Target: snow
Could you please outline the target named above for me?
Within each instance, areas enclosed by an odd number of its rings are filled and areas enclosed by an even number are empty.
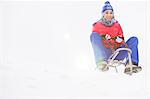
[[[143,68],[142,72],[130,76],[123,73],[124,67],[122,66],[118,67],[118,73],[116,73],[114,68],[110,68],[110,70],[106,72],[102,72],[97,69],[94,61],[94,57],[92,48],[89,37],[90,37],[93,22],[97,21],[100,17],[101,8],[105,2],[95,1],[68,1],[24,2],[15,2],[0,2],[0,50],[0,99],[73,99],[120,99],[150,99],[150,90],[149,67],[147,66],[149,57],[148,53],[149,46],[147,45],[148,39],[147,34],[149,30],[148,27],[149,26],[148,19],[148,5],[150,2],[142,1],[133,2],[129,1],[111,1],[112,5],[116,9],[115,14],[120,23],[123,28],[124,34],[127,40],[131,36],[136,35],[139,39],[140,64]],[[137,20],[141,24],[136,24]],[[144,36],[140,33],[146,34]]]

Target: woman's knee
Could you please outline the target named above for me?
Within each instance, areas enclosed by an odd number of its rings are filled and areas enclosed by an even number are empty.
[[[132,38],[131,36],[127,42],[128,44],[132,44],[137,45],[138,43],[138,38],[134,36]]]

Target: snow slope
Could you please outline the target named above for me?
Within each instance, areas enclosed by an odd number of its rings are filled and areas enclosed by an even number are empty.
[[[150,2],[142,1],[110,1],[115,11],[116,18],[120,23],[123,29],[126,41],[130,36],[137,36],[139,40],[140,65],[143,67],[143,71],[132,76],[125,75],[123,72],[124,67],[118,67],[119,73],[116,73],[112,67],[109,71],[104,73],[99,71],[95,67],[93,52],[89,37],[91,33],[93,23],[101,18],[101,9],[104,3],[105,2],[99,1],[46,1],[34,2],[30,1],[26,2],[11,2],[0,2],[0,50],[0,99],[70,99],[118,99],[149,99],[150,97],[149,73],[148,60],[148,53],[149,46],[147,45],[148,41],[148,25],[149,27],[148,18],[148,5]]]

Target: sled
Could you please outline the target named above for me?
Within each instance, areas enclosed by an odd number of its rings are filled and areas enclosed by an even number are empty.
[[[132,71],[133,67],[134,67],[136,66],[132,64],[131,55],[132,51],[128,48],[118,48],[118,49],[114,51],[112,55],[108,58],[107,62],[107,66],[110,67],[111,67],[115,68],[116,72],[118,72],[117,67],[121,65],[122,64],[126,67],[128,67],[130,69],[128,73],[126,74],[132,75],[133,73],[133,69]],[[126,62],[115,60],[115,59],[119,53],[121,51],[127,51],[128,55],[127,60],[128,60],[128,64],[126,64]]]

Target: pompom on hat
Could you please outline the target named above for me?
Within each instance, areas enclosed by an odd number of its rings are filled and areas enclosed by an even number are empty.
[[[113,8],[108,0],[107,2],[106,0],[104,7],[103,5],[102,13],[103,13],[107,10],[112,10],[113,12]]]

